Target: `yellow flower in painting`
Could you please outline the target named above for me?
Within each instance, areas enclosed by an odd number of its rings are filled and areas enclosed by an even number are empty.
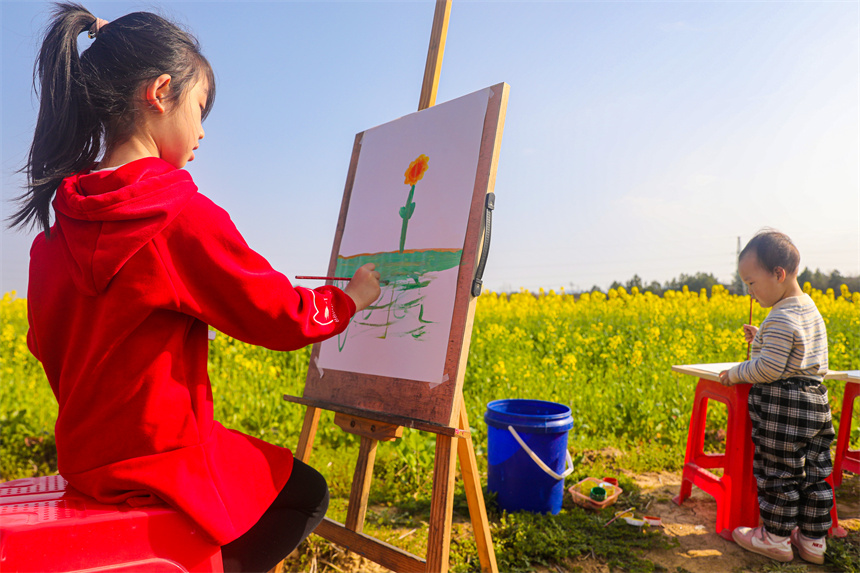
[[[421,153],[418,158],[411,162],[405,173],[405,179],[404,183],[407,185],[415,185],[418,181],[422,179],[424,174],[428,170],[429,157]]]

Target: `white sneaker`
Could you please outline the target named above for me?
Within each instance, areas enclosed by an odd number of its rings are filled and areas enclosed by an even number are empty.
[[[789,537],[785,537],[783,540],[774,539],[762,526],[756,528],[742,527],[738,527],[732,532],[732,536],[736,543],[747,550],[757,553],[781,562],[788,562],[792,561],[794,557]]]
[[[826,551],[826,537],[816,538],[811,538],[804,535],[797,528],[792,531],[790,538],[791,544],[796,548],[801,558],[808,562],[816,564],[824,564],[824,555]]]

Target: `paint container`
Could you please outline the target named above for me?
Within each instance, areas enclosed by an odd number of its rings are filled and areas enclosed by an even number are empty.
[[[589,509],[600,510],[605,508],[614,504],[623,490],[619,487],[593,477],[589,477],[582,480],[568,489],[573,499],[576,504]],[[591,496],[591,491],[595,488],[602,488],[605,492],[605,498],[601,501],[594,500]]]
[[[638,527],[642,527],[646,525],[658,527],[662,527],[663,525],[661,518],[654,516],[645,516],[641,519],[635,518],[632,512],[629,512],[619,516],[630,525]]]
[[[601,502],[605,500],[607,491],[602,487],[598,486],[594,487],[590,490],[589,498],[597,502]]]
[[[496,501],[500,508],[509,512],[522,511],[557,514],[561,509],[564,492],[564,478],[572,472],[573,468],[567,447],[569,430],[574,426],[570,408],[561,404],[538,400],[507,399],[493,401],[488,404],[485,419],[488,426],[488,490],[497,494]]]

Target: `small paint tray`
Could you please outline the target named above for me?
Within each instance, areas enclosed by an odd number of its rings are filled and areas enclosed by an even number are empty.
[[[569,488],[569,490],[576,504],[586,508],[598,510],[603,509],[614,504],[619,496],[623,491],[621,487],[596,478],[588,477]],[[606,496],[604,500],[599,502],[590,498],[589,494],[592,488],[600,486],[606,490]]]

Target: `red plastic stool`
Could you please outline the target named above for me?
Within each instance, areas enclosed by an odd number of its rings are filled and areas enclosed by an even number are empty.
[[[0,569],[5,573],[20,571],[59,572],[73,571],[125,573],[223,572],[220,548],[182,514],[163,504],[134,508],[127,504],[104,505],[76,491],[59,475],[17,480],[0,484]]]
[[[701,377],[696,388],[680,492],[673,500],[678,506],[690,496],[693,484],[714,497],[717,505],[716,530],[721,537],[730,540],[732,531],[739,526],[757,527],[759,521],[759,512],[756,483],[752,472],[753,448],[751,437],[751,423],[748,412],[747,403],[750,385],[743,384],[726,387],[716,382]],[[728,413],[725,454],[707,454],[703,452],[708,400],[715,400],[726,404]],[[718,477],[707,469],[723,468],[723,477]]]
[[[756,481],[752,471],[754,447],[751,437],[752,430],[748,407],[748,396],[752,385],[742,384],[726,387],[717,382],[701,377],[696,387],[680,491],[673,501],[680,506],[690,496],[693,484],[714,497],[717,505],[716,532],[725,539],[732,540],[731,532],[738,526],[755,527],[759,525],[759,510]],[[715,400],[727,405],[727,426],[725,454],[705,454],[703,450],[708,401]],[[831,513],[832,525],[828,534],[843,538],[848,533],[839,525],[835,501]],[[718,477],[707,469],[723,468],[723,477]],[[826,480],[833,488],[833,474]]]
[[[855,399],[860,395],[860,382],[847,381],[843,398],[839,432],[837,439],[837,444],[833,467],[833,485],[837,487],[841,486],[843,469],[856,474],[860,473],[860,450],[850,450],[849,446]]]

